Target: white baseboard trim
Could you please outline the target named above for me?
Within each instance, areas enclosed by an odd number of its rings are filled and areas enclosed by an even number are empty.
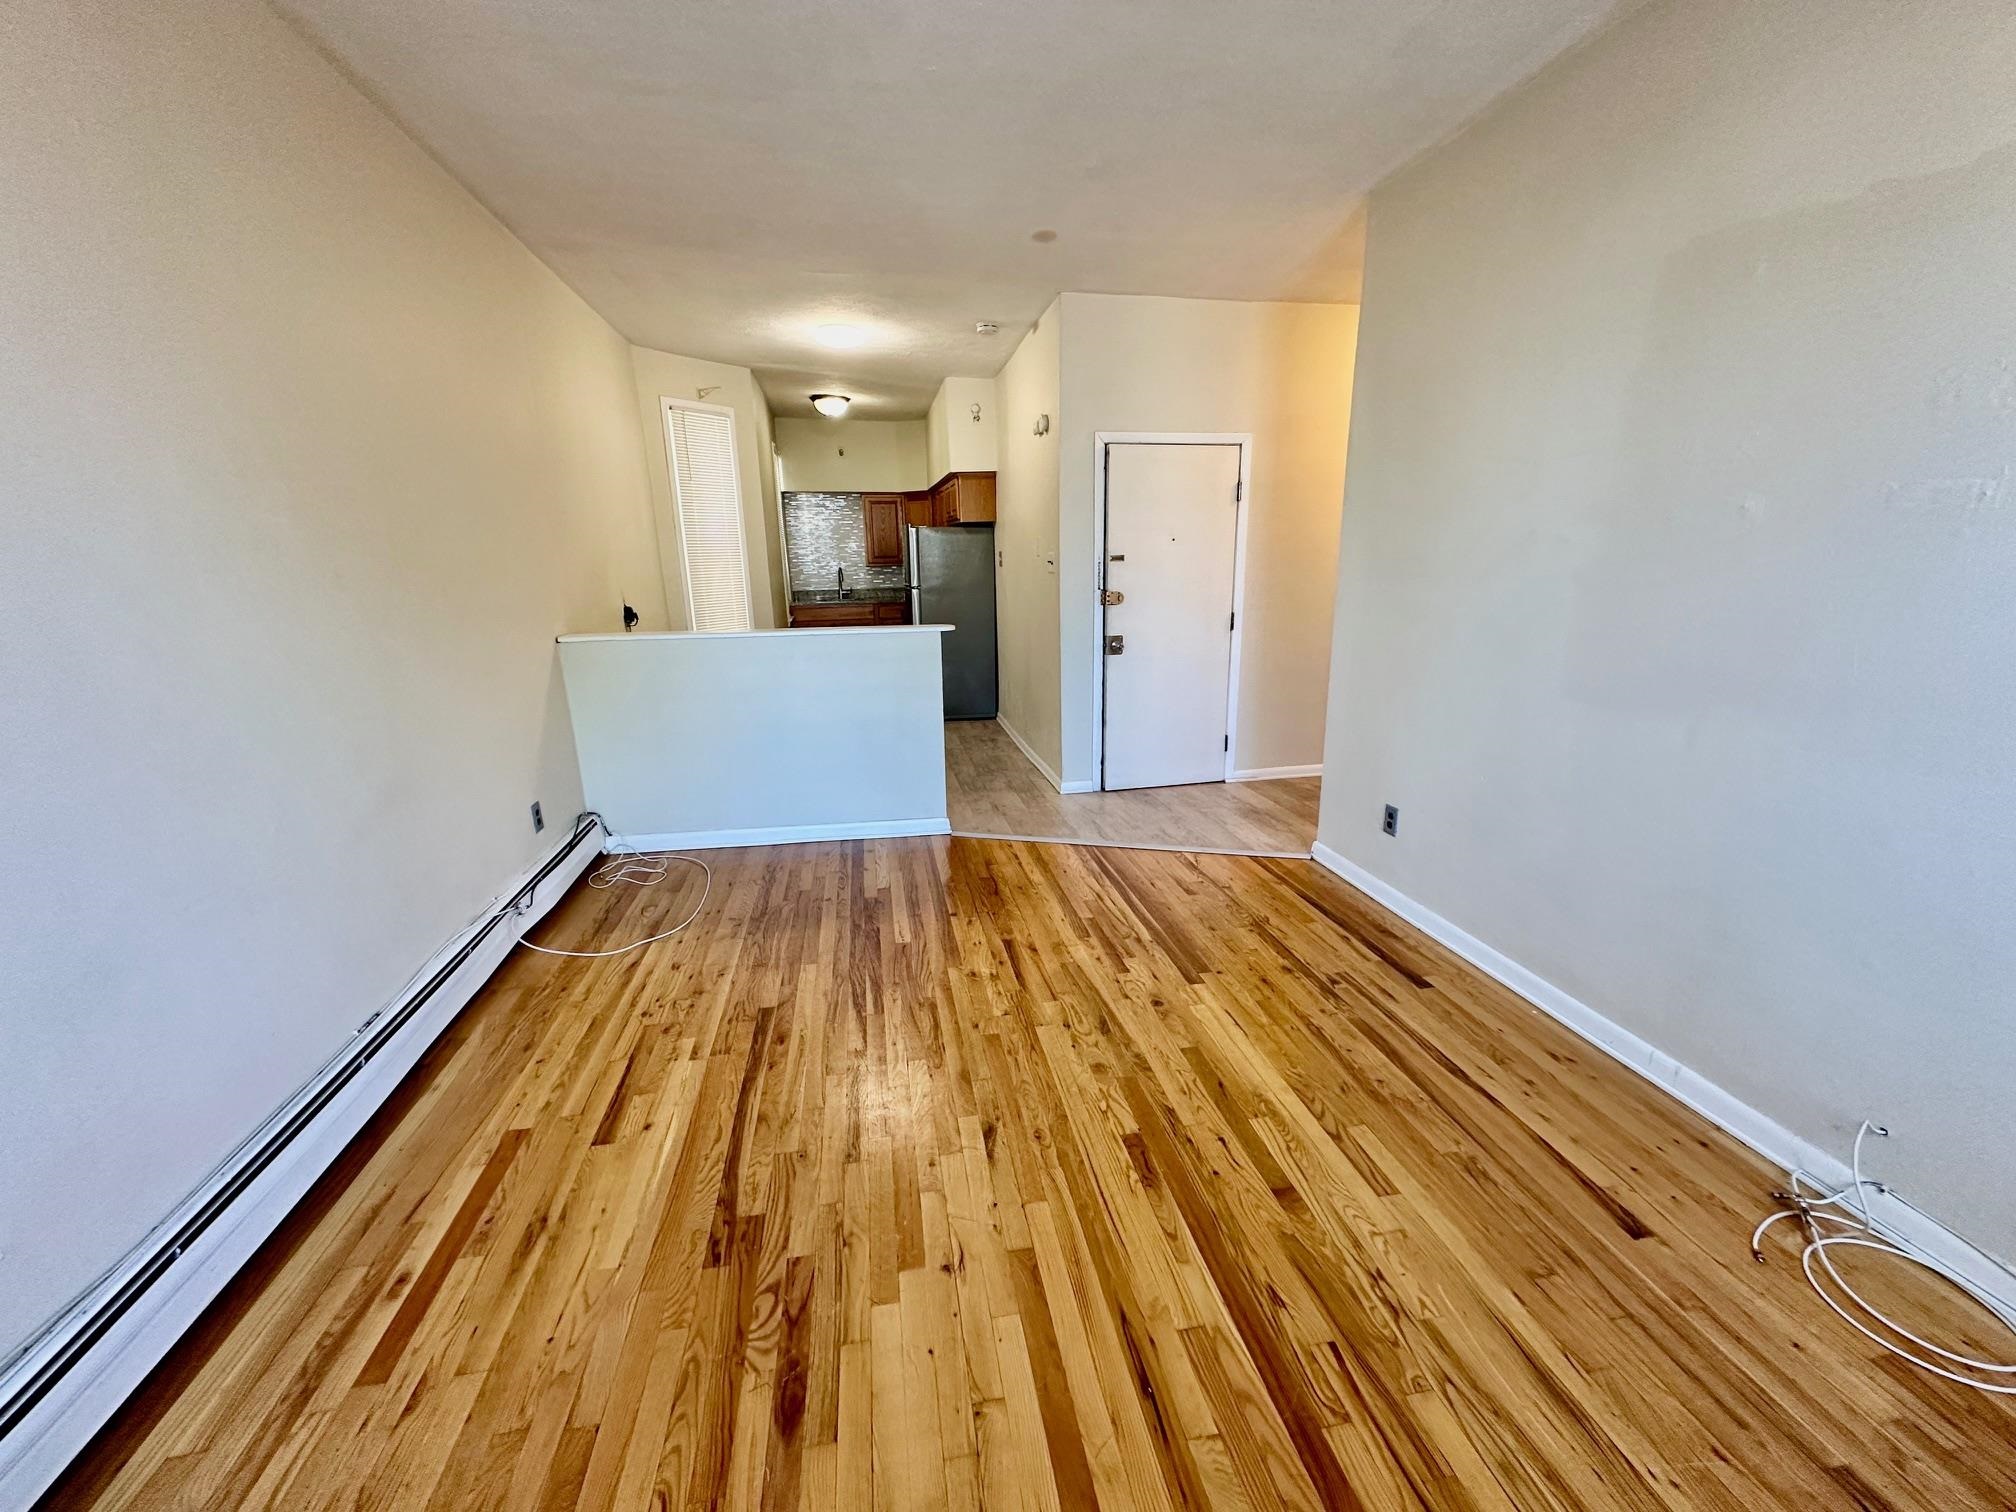
[[[952,833],[949,818],[931,818],[726,830],[625,835],[621,846],[611,845],[611,849],[639,853],[760,846],[845,840],[945,835]]]
[[[321,1109],[92,1343],[0,1442],[0,1508],[28,1507],[41,1495],[217,1296],[340,1154],[514,947],[519,935],[539,921],[602,851],[593,837],[585,839],[532,893],[527,911],[504,919]],[[49,1363],[90,1332],[110,1301],[158,1258],[163,1234],[172,1234],[244,1174],[246,1160],[235,1156],[179,1204],[110,1272],[68,1307],[0,1378],[0,1403],[8,1402]],[[524,871],[420,970],[383,1011],[394,1012],[449,964],[480,928],[562,850],[557,847]],[[259,1136],[326,1092],[336,1076],[325,1067],[247,1141],[246,1151],[264,1142]]]
[[[1098,791],[1098,784],[1093,781],[1066,782],[1056,770],[1040,757],[1030,744],[1008,721],[997,714],[995,722],[1046,780],[1061,794],[1071,794]]]
[[[1312,859],[1686,1105],[1782,1170],[1800,1169],[1831,1187],[1852,1181],[1849,1163],[1794,1133],[1640,1037],[1468,933],[1319,841],[1313,848]],[[1871,1216],[1880,1229],[1938,1259],[2002,1306],[2016,1311],[2016,1273],[1927,1213],[1887,1191],[1870,1200]]]
[[[1240,782],[1312,777],[1320,777],[1323,773],[1323,764],[1300,765],[1238,770],[1228,774],[1227,781]]]

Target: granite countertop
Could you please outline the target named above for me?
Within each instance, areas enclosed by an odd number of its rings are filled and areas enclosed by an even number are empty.
[[[791,594],[791,604],[798,605],[848,603],[904,603],[907,599],[907,591],[900,587],[869,587],[858,589],[848,589],[844,596],[834,590],[797,590]]]

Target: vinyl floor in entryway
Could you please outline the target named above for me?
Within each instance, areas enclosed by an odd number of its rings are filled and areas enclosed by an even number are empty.
[[[1890,1362],[1822,1308],[1783,1243],[1760,1268],[1745,1243],[1775,1176],[1707,1125],[1308,862],[938,839],[714,852],[714,894],[690,932],[640,953],[596,963],[519,955],[466,1012],[373,1128],[57,1492],[60,1507],[509,1508],[1520,1508],[1999,1508],[2016,1503],[2016,1409]],[[644,892],[577,890],[541,932],[580,949],[660,928],[694,898],[684,880]],[[1918,1313],[1899,1276],[1864,1274],[1878,1294]]]
[[[1061,795],[993,719],[946,723],[948,810],[954,833],[1167,848],[1307,856],[1316,836],[1321,779],[1308,777]]]

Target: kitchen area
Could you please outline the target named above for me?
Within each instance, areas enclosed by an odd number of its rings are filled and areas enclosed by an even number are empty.
[[[792,629],[827,629],[942,624],[953,627],[942,636],[946,719],[990,719],[997,704],[994,581],[995,474],[972,471],[947,473],[926,490],[838,492],[784,489],[780,494],[789,585],[789,622]]]

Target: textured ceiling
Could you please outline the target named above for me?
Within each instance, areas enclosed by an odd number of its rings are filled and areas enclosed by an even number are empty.
[[[806,393],[830,387],[856,395],[863,418],[920,415],[944,375],[990,376],[1061,289],[1239,299],[1355,300],[1362,261],[1362,195],[1376,180],[1618,10],[1616,0],[1170,0],[1151,5],[1100,0],[730,0],[281,0],[280,7],[622,333],[641,345],[754,367],[779,413],[808,413]],[[854,353],[823,352],[810,333],[822,321],[858,321],[873,339]],[[993,339],[974,334],[980,319],[1000,323]]]

